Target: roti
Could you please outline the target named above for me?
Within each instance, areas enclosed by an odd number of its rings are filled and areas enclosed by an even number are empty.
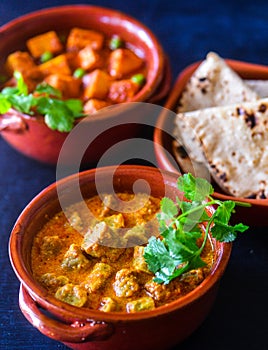
[[[207,108],[190,112],[180,113],[176,116],[176,129],[180,131],[178,136],[190,157],[201,162],[208,168],[211,175],[220,187],[227,193],[237,197],[252,198],[268,198],[268,98],[250,102],[218,107]]]
[[[263,98],[268,97],[268,80],[263,80],[257,79],[259,80],[244,80],[245,83],[253,90],[257,93],[260,98]]]
[[[206,57],[201,63],[191,77],[185,87],[180,98],[177,111],[180,112],[184,112],[217,106],[222,106],[259,99],[258,93],[253,89],[233,70],[227,64],[219,55],[214,52],[209,52]]]

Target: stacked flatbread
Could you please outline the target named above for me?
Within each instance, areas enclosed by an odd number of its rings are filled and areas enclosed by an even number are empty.
[[[239,197],[268,198],[268,98],[259,98],[258,94],[254,91],[214,53],[209,53],[208,60],[201,64],[188,83],[182,95],[179,110],[189,111],[191,112],[178,113],[175,122],[174,134],[179,143],[183,146],[191,160],[205,167],[224,192]],[[207,82],[205,95],[201,90],[200,79],[202,83],[206,80]],[[215,68],[211,61],[215,62]],[[180,159],[179,164],[183,164]]]
[[[223,106],[231,104],[255,100],[259,97],[257,93],[240,78],[238,74],[229,67],[224,60],[214,52],[211,52],[207,54],[206,58],[199,66],[186,85],[179,102],[178,112],[183,112],[217,106]]]

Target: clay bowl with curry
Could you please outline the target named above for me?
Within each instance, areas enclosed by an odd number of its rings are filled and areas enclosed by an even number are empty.
[[[18,151],[29,157],[48,164],[56,164],[61,147],[69,133],[80,120],[86,117],[91,125],[93,135],[99,129],[111,129],[95,141],[87,155],[87,162],[94,164],[103,152],[118,140],[135,135],[138,131],[129,121],[124,127],[119,112],[102,115],[101,109],[128,102],[141,102],[160,103],[167,94],[171,81],[170,64],[157,37],[144,24],[122,12],[107,8],[88,5],[68,5],[44,9],[21,16],[0,27],[0,81],[1,104],[0,115],[0,131],[3,138]],[[141,120],[133,113],[131,121],[133,125]]]
[[[43,334],[74,349],[97,349],[101,350],[120,349],[167,349],[179,343],[192,334],[202,323],[210,312],[216,297],[221,278],[229,261],[232,243],[221,242],[211,236],[209,227],[203,222],[204,216],[211,218],[216,209],[209,205],[198,219],[198,232],[188,229],[193,240],[185,243],[189,249],[196,249],[194,254],[197,265],[192,265],[177,258],[174,262],[171,254],[168,259],[175,269],[167,273],[170,266],[162,265],[161,259],[168,254],[167,239],[160,238],[160,220],[158,215],[163,209],[169,216],[169,210],[164,210],[166,206],[184,199],[184,194],[178,187],[178,175],[152,167],[133,165],[122,165],[117,167],[111,166],[88,170],[66,177],[47,187],[30,202],[19,217],[11,233],[9,249],[11,264],[20,282],[19,302],[21,310],[27,320]],[[160,204],[165,197],[165,204]],[[174,215],[174,205],[171,210]],[[197,260],[197,250],[200,255]]]

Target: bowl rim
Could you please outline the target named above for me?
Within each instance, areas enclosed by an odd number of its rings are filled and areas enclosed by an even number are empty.
[[[41,18],[44,16],[58,15],[62,16],[66,13],[85,13],[89,11],[93,13],[97,13],[101,14],[101,17],[115,17],[117,21],[121,20],[130,23],[143,32],[143,35],[138,34],[138,36],[143,37],[142,41],[145,42],[148,47],[146,40],[150,40],[150,49],[154,63],[151,70],[152,77],[144,85],[131,101],[135,102],[144,101],[152,97],[164,78],[164,66],[170,63],[165,58],[165,54],[162,45],[157,37],[149,27],[134,17],[122,11],[112,8],[102,6],[85,4],[74,4],[72,5],[66,5],[52,6],[29,12],[16,18],[11,19],[10,21],[0,26],[0,37],[9,31],[14,29],[24,23],[30,20]],[[102,25],[106,25],[102,21]]]
[[[23,221],[38,209],[40,202],[55,190],[56,186],[65,186],[79,175],[85,178],[94,177],[96,169],[90,169],[77,174],[70,175],[50,185],[44,189],[32,199],[20,214],[12,230],[9,241],[9,256],[11,264],[16,275],[19,280],[29,293],[34,300],[40,304],[43,308],[48,309],[53,314],[57,315],[61,314],[64,320],[80,319],[83,320],[91,318],[98,321],[132,321],[157,317],[174,312],[179,309],[182,309],[193,303],[204,295],[218,283],[222,276],[227,266],[230,256],[232,248],[232,243],[227,243],[215,242],[215,254],[217,254],[217,258],[213,266],[210,274],[192,291],[178,299],[167,304],[148,311],[142,311],[137,313],[115,312],[105,312],[84,308],[80,308],[64,303],[49,295],[40,288],[34,280],[31,274],[27,269],[22,259],[18,241],[24,228]],[[165,184],[177,190],[176,182],[178,174],[169,172],[155,167],[139,165],[122,165],[118,166],[107,166],[97,169],[106,175],[116,169],[119,177],[125,176],[126,172],[134,174],[148,174],[148,172],[155,175],[161,173]]]
[[[163,146],[164,142],[164,135],[163,130],[167,130],[163,126],[169,122],[166,117],[166,112],[164,111],[159,116],[156,123],[156,126],[153,137],[154,141],[154,150],[158,163],[165,169],[169,171],[178,173],[178,169],[176,169],[170,161],[170,159],[160,146]],[[203,61],[197,61],[187,66],[181,71],[177,77],[169,95],[165,103],[164,108],[168,110],[174,111],[176,104],[183,89],[188,80],[193,73],[202,62]],[[259,79],[264,78],[268,79],[268,66],[254,63],[226,58],[225,61],[233,69],[243,78],[250,79],[258,78]],[[241,202],[248,203],[255,206],[268,207],[268,199],[260,199],[236,197],[216,191],[213,194],[214,197],[222,200],[235,200]],[[175,162],[177,163],[176,158],[171,150],[171,153],[174,157]]]

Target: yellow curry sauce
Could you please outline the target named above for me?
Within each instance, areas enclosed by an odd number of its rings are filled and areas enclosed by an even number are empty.
[[[154,275],[147,269],[147,265],[143,257],[143,248],[151,235],[159,236],[158,225],[155,216],[160,206],[160,199],[142,194],[117,193],[118,198],[123,202],[118,201],[115,196],[109,194],[90,198],[85,202],[90,210],[81,209],[78,205],[70,206],[66,211],[69,221],[67,219],[64,212],[60,212],[47,222],[34,238],[31,257],[32,268],[34,277],[49,293],[60,300],[76,306],[105,311],[120,311],[133,312],[151,309],[170,302],[189,292],[202,282],[210,270],[213,260],[212,244],[208,240],[201,257],[207,263],[206,267],[193,270],[173,280],[167,285],[159,284],[153,281]],[[125,207],[126,203],[131,203],[126,212]]]

